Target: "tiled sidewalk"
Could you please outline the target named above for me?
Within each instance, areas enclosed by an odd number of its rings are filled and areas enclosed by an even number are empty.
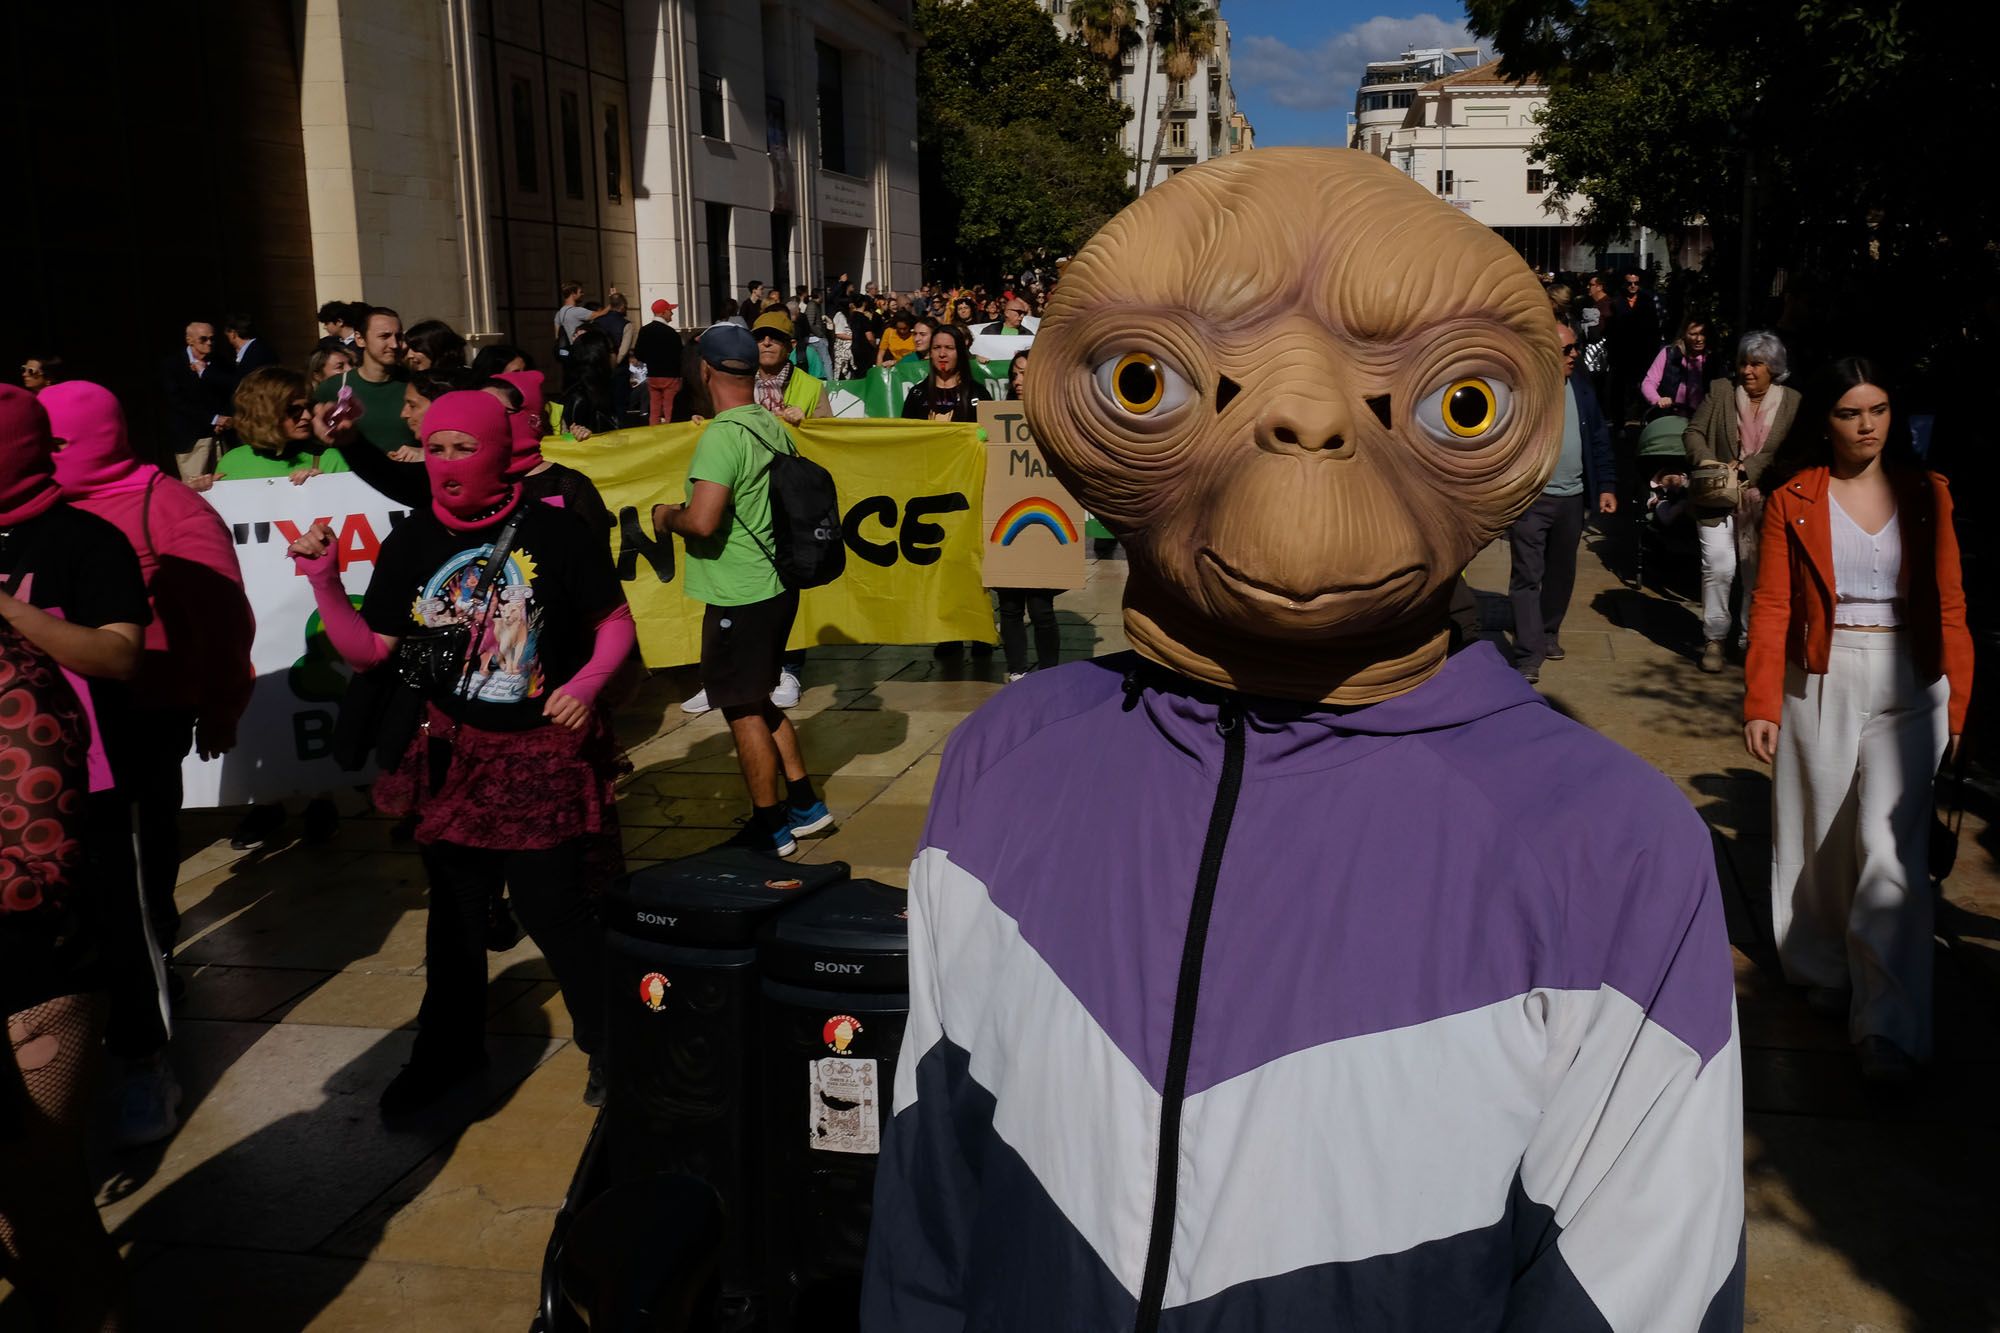
[[[174,1050],[188,1093],[185,1129],[160,1150],[100,1157],[105,1217],[126,1244],[151,1327],[223,1330],[521,1329],[527,1325],[548,1226],[591,1121],[579,1098],[585,1071],[548,973],[530,943],[492,961],[492,1069],[483,1086],[413,1129],[385,1131],[374,1098],[406,1057],[422,985],[423,876],[411,846],[390,842],[386,820],[351,817],[328,846],[289,844],[296,823],[263,853],[232,854],[223,839],[233,819],[205,814],[189,820],[202,849],[186,862],[179,896],[187,919],[177,963],[189,986]],[[1998,989],[1973,967],[1940,959],[1941,1066],[1925,1089],[1899,1101],[1868,1098],[1854,1077],[1838,1031],[1816,1022],[1772,977],[1761,935],[1768,786],[1735,739],[1736,682],[1702,675],[1676,650],[1694,630],[1684,607],[1629,592],[1587,556],[1560,662],[1545,667],[1543,690],[1558,706],[1646,756],[1675,778],[1713,827],[1737,941],[1747,1071],[1751,1313],[1759,1330],[1960,1330],[2000,1327],[1992,1257],[2000,1253],[2000,1162],[1992,1148]],[[949,730],[1000,685],[998,657],[942,664],[923,646],[816,650],[796,718],[810,765],[841,825],[807,855],[848,860],[857,873],[901,885]],[[674,705],[694,688],[686,673],[662,673],[620,717],[636,768],[620,808],[634,862],[672,858],[725,838],[744,808],[725,729],[716,715],[687,720]],[[1066,656],[1121,649],[1117,610],[1124,565],[1094,562],[1089,587],[1058,599]],[[2000,936],[2000,887],[1984,826],[1970,820],[1952,921],[1976,949]],[[1489,550],[1470,571],[1475,588],[1504,592],[1505,550]],[[0,1296],[0,1331],[27,1326],[19,1302]],[[1486,597],[1491,623],[1504,624],[1504,601]]]

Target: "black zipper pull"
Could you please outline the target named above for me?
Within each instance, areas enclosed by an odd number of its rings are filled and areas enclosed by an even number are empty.
[[[1143,687],[1140,682],[1138,669],[1136,665],[1127,668],[1123,675],[1123,697],[1122,710],[1129,712],[1136,706]]]
[[[1226,740],[1241,728],[1244,718],[1243,710],[1239,699],[1232,695],[1226,698],[1219,706],[1216,725],[1219,735]]]

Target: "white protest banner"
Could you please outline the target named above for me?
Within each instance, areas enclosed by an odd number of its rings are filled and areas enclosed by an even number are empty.
[[[330,757],[334,723],[349,674],[322,633],[311,590],[285,554],[287,544],[319,521],[335,530],[344,586],[357,604],[373,574],[380,543],[407,512],[351,474],[317,475],[298,487],[285,478],[221,481],[206,494],[233,534],[246,591],[257,621],[251,656],[258,680],[240,727],[237,747],[222,759],[205,762],[191,755],[183,766],[184,806],[194,808],[276,801],[292,795],[312,794],[367,781],[370,775],[343,772]]]

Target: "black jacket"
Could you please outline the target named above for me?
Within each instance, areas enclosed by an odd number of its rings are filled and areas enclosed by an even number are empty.
[[[989,396],[974,375],[968,371],[961,374],[960,383],[956,390],[956,399],[951,420],[955,422],[972,422],[976,420],[976,402],[989,401]],[[928,377],[911,387],[902,407],[901,416],[905,419],[927,420],[931,413],[933,380]]]
[[[229,369],[234,379],[239,381],[255,369],[279,364],[279,358],[268,339],[260,335],[250,340],[240,356]]]
[[[681,333],[668,323],[655,319],[642,326],[635,340],[632,356],[646,366],[649,378],[677,378],[681,375],[683,340]]]
[[[231,415],[231,400],[235,384],[234,367],[212,353],[205,372],[198,377],[193,371],[185,350],[181,348],[164,359],[160,367],[161,382],[166,409],[166,426],[169,441],[177,451],[186,449],[197,441],[215,435],[214,417]]]

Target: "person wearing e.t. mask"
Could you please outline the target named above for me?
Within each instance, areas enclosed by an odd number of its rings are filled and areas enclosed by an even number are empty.
[[[1487,643],[1448,656],[1450,596],[1466,562],[1531,504],[1556,466],[1562,380],[1556,326],[1540,284],[1508,244],[1378,158],[1345,151],[1273,148],[1197,167],[1148,192],[1100,230],[1068,267],[1038,331],[1024,408],[1054,472],[1126,545],[1125,654],[1035,673],[994,696],[948,742],[910,878],[910,1010],[875,1190],[861,1324],[880,1333],[974,1328],[1213,1329],[1721,1329],[1742,1323],[1742,1114],[1730,954],[1708,831],[1668,778],[1549,707]]]

